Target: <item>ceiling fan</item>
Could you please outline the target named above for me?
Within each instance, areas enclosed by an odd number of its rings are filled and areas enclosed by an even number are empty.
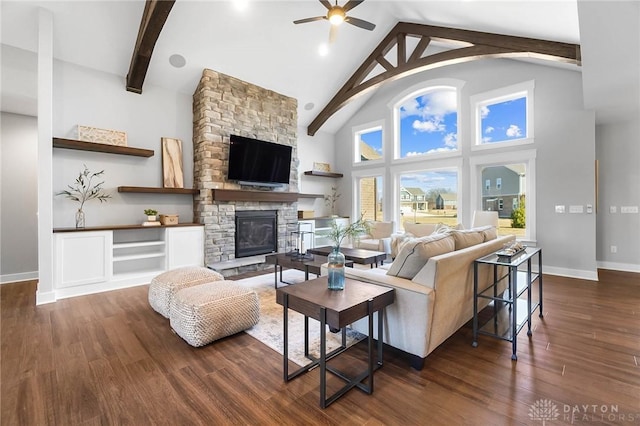
[[[320,20],[327,20],[331,23],[329,40],[331,44],[335,39],[337,28],[342,22],[346,22],[352,25],[371,31],[375,28],[375,24],[364,20],[349,16],[346,13],[360,4],[365,0],[350,0],[345,3],[344,6],[339,6],[336,0],[335,5],[333,5],[327,0],[319,0],[327,9],[328,11],[326,16],[319,16],[297,20],[292,23],[299,24],[317,21]]]

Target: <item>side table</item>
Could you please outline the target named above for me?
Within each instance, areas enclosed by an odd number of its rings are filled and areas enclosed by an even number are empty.
[[[337,291],[328,289],[327,276],[294,285],[276,289],[276,302],[283,306],[283,350],[283,373],[285,381],[289,381],[318,366],[320,367],[320,407],[325,408],[355,386],[370,395],[374,391],[374,371],[382,366],[383,336],[383,309],[394,302],[395,289],[345,278],[345,290]],[[353,377],[349,377],[344,373],[326,364],[328,360],[346,350],[346,326],[364,317],[368,317],[368,356],[367,369]],[[305,354],[312,362],[290,374],[288,368],[288,312],[289,308],[305,315]],[[309,317],[320,321],[320,352],[318,360],[309,354]],[[329,353],[326,352],[326,327],[342,330],[342,345]],[[326,375],[328,371],[346,382],[345,386],[327,398],[326,393]],[[373,334],[374,312],[377,316],[378,327],[377,359],[374,366]],[[368,378],[368,385],[362,382]]]
[[[474,295],[473,338],[472,347],[478,347],[478,334],[484,334],[512,342],[512,360],[517,360],[517,335],[526,322],[528,327],[527,335],[531,337],[531,314],[539,308],[539,317],[543,317],[542,249],[538,248],[527,247],[524,251],[510,258],[501,257],[494,253],[475,260],[474,265]],[[493,266],[493,279],[491,284],[484,289],[479,291],[478,269],[483,264]],[[493,314],[484,324],[479,324],[478,311],[478,299],[490,300],[493,304]],[[538,302],[532,303],[532,287],[537,280],[539,291]],[[499,320],[499,314],[503,309],[507,309],[508,322],[505,328]],[[532,272],[532,260],[534,256],[538,256],[538,269],[537,273]],[[506,267],[507,273],[500,276],[499,266]],[[499,288],[507,280],[506,290],[500,292]],[[518,268],[526,262],[526,271]]]

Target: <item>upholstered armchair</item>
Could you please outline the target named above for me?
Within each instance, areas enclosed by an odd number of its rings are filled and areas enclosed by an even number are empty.
[[[476,210],[473,215],[472,224],[472,228],[490,225],[498,228],[499,222],[499,216],[497,211],[486,211]]]
[[[391,252],[391,236],[393,232],[394,222],[368,221],[369,229],[369,234],[362,235],[356,240],[355,245],[358,248],[383,252],[390,254]]]

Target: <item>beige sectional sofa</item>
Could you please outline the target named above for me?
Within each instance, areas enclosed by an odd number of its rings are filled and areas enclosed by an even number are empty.
[[[389,275],[388,270],[395,270],[396,274],[400,268],[395,262],[410,262],[402,256],[402,249],[392,264],[373,269],[346,268],[346,276],[363,281],[395,288],[395,303],[386,308],[386,319],[384,327],[384,342],[411,355],[413,368],[419,369],[423,368],[425,357],[473,317],[473,260],[499,250],[506,244],[515,240],[514,236],[495,238],[495,227],[493,238],[485,236],[481,243],[430,257],[412,279]],[[454,246],[459,246],[455,237],[450,233],[456,233],[464,239],[469,231],[450,231],[444,240],[440,235],[435,243],[440,246],[435,253],[442,252],[442,244],[452,244],[447,239],[454,239]],[[486,288],[494,276],[490,268],[481,268],[479,277],[480,289]],[[367,334],[367,321],[360,320],[352,325],[357,331]],[[373,330],[377,339],[377,324]],[[486,303],[478,306],[484,307]]]

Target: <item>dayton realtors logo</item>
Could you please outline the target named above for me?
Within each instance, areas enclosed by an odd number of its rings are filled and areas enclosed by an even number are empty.
[[[545,422],[555,420],[561,415],[555,403],[550,400],[546,399],[540,399],[530,406],[529,411],[529,417],[534,420],[542,421],[543,426],[547,423]]]
[[[566,422],[612,422],[633,422],[640,421],[640,413],[620,413],[618,405],[600,404],[579,404],[573,405],[561,404],[561,412],[556,403],[548,399],[540,399],[530,406],[528,414],[531,420],[542,421],[543,426],[549,421],[553,421],[559,419]]]

